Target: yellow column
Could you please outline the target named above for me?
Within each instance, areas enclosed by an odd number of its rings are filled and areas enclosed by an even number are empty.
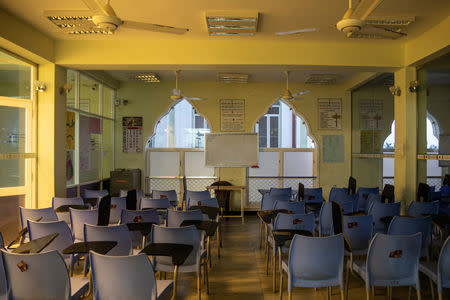
[[[37,176],[37,207],[46,207],[51,206],[51,200],[53,196],[65,197],[66,193],[65,152],[66,95],[59,90],[66,82],[66,70],[63,68],[52,63],[38,65],[38,76],[39,80],[45,83],[47,88],[45,92],[38,93],[38,135],[37,139],[38,143]]]
[[[395,193],[395,199],[402,202],[402,210],[405,211],[407,206],[410,202],[415,200],[416,195],[417,167],[417,94],[409,92],[409,85],[411,81],[416,80],[416,71],[414,67],[407,67],[395,72],[395,86],[400,88],[400,95],[394,97],[395,119],[395,169],[394,173]]]

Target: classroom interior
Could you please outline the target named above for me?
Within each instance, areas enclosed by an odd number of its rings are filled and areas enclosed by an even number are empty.
[[[217,230],[199,230],[204,254],[197,263],[202,272],[181,274],[156,267],[157,259],[152,258],[150,272],[157,282],[168,282],[159,298],[194,299],[354,299],[406,299],[409,293],[420,299],[446,299],[450,294],[450,223],[450,2],[446,0],[425,1],[413,0],[223,1],[211,0],[179,1],[63,0],[0,0],[0,225],[1,241],[12,247],[3,251],[4,279],[0,278],[0,299],[17,299],[8,267],[8,253],[30,241],[21,209],[50,209],[73,230],[72,207],[58,214],[54,198],[98,198],[98,202],[81,205],[101,209],[101,199],[108,198],[108,227],[123,226],[123,213],[113,214],[119,197],[128,210],[141,210],[145,199],[159,199],[153,191],[174,191],[175,198],[162,214],[160,206],[151,237],[158,226],[169,225],[169,215],[196,207]],[[417,266],[416,285],[395,283],[367,285],[361,270],[349,272],[351,245],[348,231],[357,221],[350,218],[375,216],[367,193],[385,204],[398,203],[397,214],[400,219],[409,219],[415,202],[434,203],[437,211],[417,213],[417,219],[429,219],[426,255],[418,254],[421,262],[443,262],[442,293],[435,279]],[[340,275],[328,285],[292,278],[290,251],[295,243],[330,242],[334,236],[342,244],[336,252],[319,245],[316,252],[331,257],[340,253]],[[275,241],[276,221],[287,213],[297,215],[296,209],[277,203],[287,199],[289,204],[301,205],[301,214],[313,218],[310,241],[298,231],[281,245]],[[95,257],[86,254],[73,265],[68,264],[69,280],[83,280],[83,299],[106,299],[97,292],[101,284],[91,284]],[[364,254],[353,254],[364,263],[372,236],[383,237],[392,225],[392,218],[384,225],[374,218]],[[141,246],[130,226],[134,255],[153,242],[149,237]],[[216,198],[217,211],[211,219],[201,206]],[[213,148],[212,137],[238,138]],[[187,192],[202,192],[209,195],[192,203]],[[72,242],[83,242],[87,228],[79,234],[71,231]],[[327,232],[320,223],[328,208],[330,227]],[[307,222],[300,218],[289,221],[304,231]],[[219,153],[227,153],[231,163],[219,160]],[[149,298],[156,299],[156,282]],[[120,297],[139,299],[138,293]],[[109,191],[105,194],[88,194],[92,191]],[[23,299],[34,299],[24,291]],[[254,155],[247,160],[247,149]],[[372,188],[368,193],[359,188]]]

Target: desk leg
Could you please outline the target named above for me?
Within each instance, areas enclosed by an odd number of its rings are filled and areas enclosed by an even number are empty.
[[[242,223],[243,225],[245,221],[244,218],[244,197],[245,197],[244,193],[245,193],[244,191],[246,190],[242,189],[241,190],[241,213]]]
[[[146,248],[145,247],[146,241],[146,237],[144,234],[142,237],[142,249]]]
[[[178,265],[175,265],[174,269],[174,273],[173,280],[174,278],[173,285],[173,294],[171,300],[175,300],[176,296],[177,279]]]
[[[272,261],[273,271],[273,277],[272,275],[273,283],[273,291],[275,294],[276,290],[276,273],[277,257],[277,253],[273,253]],[[275,247],[274,247],[274,251],[272,251],[274,252],[278,249]]]
[[[280,300],[282,300],[283,281],[283,277],[282,262],[282,249],[280,246],[278,249],[279,263],[280,281],[280,291],[279,289]]]
[[[211,253],[210,238],[208,235],[207,240],[207,266],[209,263],[209,268],[213,267],[212,266],[211,255]]]

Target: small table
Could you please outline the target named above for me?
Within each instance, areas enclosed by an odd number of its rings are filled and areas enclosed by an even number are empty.
[[[143,253],[149,256],[172,256],[172,263],[174,266],[174,280],[173,295],[171,299],[174,300],[176,296],[176,288],[177,278],[178,266],[182,265],[193,250],[193,246],[191,245],[170,243],[151,243],[144,248],[140,253]]]
[[[312,212],[315,212],[321,209],[323,203],[322,202],[318,203],[320,202],[316,202],[308,203],[306,200],[305,204],[305,208],[309,211]]]
[[[25,254],[28,253],[30,254],[35,253],[39,253],[53,241],[59,234],[58,233],[54,233],[28,242],[20,245],[11,252],[16,253]]]
[[[202,213],[208,215],[208,216],[210,219],[211,220],[215,220],[219,212],[219,208],[215,207],[205,206],[191,206],[189,210],[201,210]]]
[[[91,251],[104,255],[106,254],[117,245],[117,241],[93,241],[89,242],[78,242],[73,244],[62,251],[63,254],[85,254],[90,252]]]
[[[70,209],[71,208],[81,210],[88,210],[89,208],[89,206],[85,205],[64,205],[57,207],[55,210],[56,213],[68,213]]]
[[[129,231],[139,231],[142,235],[142,248],[146,247],[145,246],[146,240],[146,236],[151,233],[152,227],[153,224],[157,224],[153,222],[136,222],[134,223],[126,223],[127,226]]]
[[[274,219],[278,214],[279,213],[289,213],[289,211],[285,209],[277,209],[275,210],[267,210],[257,211],[257,214],[260,219],[267,225],[267,224],[271,223],[272,219]]]
[[[245,221],[244,214],[244,206],[245,198],[247,187],[245,186],[236,186],[230,185],[232,186],[207,186],[206,189],[210,190],[221,191],[219,190],[226,191],[231,191],[236,190],[240,191],[241,195],[241,213],[239,216],[233,215],[224,215],[221,217],[239,217],[242,219],[242,223],[246,222]]]

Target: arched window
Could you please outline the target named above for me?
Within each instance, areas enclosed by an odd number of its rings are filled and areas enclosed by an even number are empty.
[[[204,148],[204,134],[210,132],[210,129],[205,119],[200,115],[196,111],[188,101],[182,100],[172,107],[167,114],[162,117],[157,123],[154,134],[147,142],[146,148]]]
[[[315,148],[314,142],[308,135],[307,127],[304,120],[293,111],[291,107],[279,100],[269,108],[266,114],[261,117],[256,124],[254,131],[259,134],[259,146],[262,148]]]

